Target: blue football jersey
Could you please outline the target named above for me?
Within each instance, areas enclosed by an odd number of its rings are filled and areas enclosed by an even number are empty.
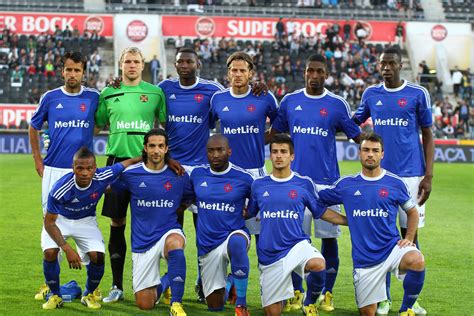
[[[425,88],[405,80],[401,87],[393,89],[386,88],[383,83],[369,87],[364,91],[360,106],[354,116],[355,121],[359,124],[365,122],[367,118],[372,117],[374,131],[381,136],[384,142],[384,150],[385,154],[381,166],[391,172],[403,177],[423,176],[425,172],[425,162],[422,145],[420,141],[420,127],[432,127],[432,117],[429,93]]]
[[[223,86],[216,82],[197,78],[196,83],[191,86],[182,86],[178,79],[168,79],[161,82],[159,86],[163,91],[166,97],[167,111],[166,131],[169,138],[169,142],[170,156],[182,164],[192,166],[207,163],[206,152],[206,146],[209,136],[209,116],[210,102],[211,98],[216,91],[224,90]]]
[[[400,238],[396,223],[399,206],[405,211],[417,206],[416,202],[410,197],[408,189],[404,181],[396,175],[383,170],[382,174],[375,178],[366,177],[361,174],[341,178],[330,187],[319,192],[319,205],[323,207],[343,203],[345,210],[351,235],[352,247],[352,255],[354,268],[360,268],[373,266],[385,261]]]
[[[130,200],[131,218],[131,237],[132,251],[138,253],[144,252],[154,246],[165,233],[172,229],[182,229],[177,220],[177,211],[182,201],[189,201],[193,199],[192,187],[188,174],[181,176],[176,175],[167,165],[161,170],[150,170],[143,162],[131,166],[124,171],[117,182],[113,184],[113,189],[119,191],[124,189],[129,191],[131,196]]]
[[[82,87],[80,92],[76,94],[70,94],[62,87],[47,92],[41,97],[40,104],[33,116],[30,123],[33,128],[37,130],[41,130],[43,123],[47,120],[49,130],[50,144],[44,162],[45,165],[58,168],[71,168],[74,154],[83,146],[87,146],[91,151],[93,147],[94,115],[97,108],[99,99],[99,92],[93,89]]]
[[[53,186],[48,196],[47,211],[53,214],[59,214],[70,219],[79,219],[91,216],[95,216],[96,212],[96,207],[107,186],[116,180],[120,174],[125,168],[120,162],[111,166],[97,169],[90,185],[86,188],[82,188],[77,185],[75,180],[75,176],[73,172],[67,174],[60,178]]]
[[[301,89],[285,96],[281,103],[278,116],[272,126],[276,131],[283,132],[289,131],[295,147],[295,159],[292,163],[292,169],[301,174],[309,177],[318,184],[331,184],[340,177],[336,149],[336,132],[342,131],[350,138],[356,138],[360,133],[360,128],[352,121],[349,105],[343,98],[332,93],[325,89],[323,94],[319,96],[308,95],[305,89]]]
[[[220,245],[226,240],[230,233],[236,230],[247,230],[245,226],[245,220],[243,216],[243,211],[246,199],[250,197],[253,178],[250,173],[230,163],[228,168],[222,172],[216,172],[211,169],[209,165],[205,165],[194,168],[190,176],[196,198],[196,204],[198,209],[197,236],[197,241],[198,255],[201,256],[206,254]]]
[[[277,115],[278,108],[278,104],[274,95],[269,92],[265,95],[256,96],[252,94],[250,87],[246,94],[240,95],[236,95],[229,89],[216,93],[211,100],[211,124],[220,119],[220,127],[221,133],[229,139],[229,144],[232,150],[232,155],[229,157],[231,162],[245,169],[249,169],[260,168],[264,166],[265,158],[265,143],[264,138],[266,121],[269,117],[271,124]]]
[[[248,206],[248,211],[251,216],[255,216],[260,211],[261,230],[257,246],[257,253],[259,262],[264,265],[268,265],[277,261],[286,256],[293,246],[303,240],[311,241],[310,237],[306,235],[302,228],[305,208],[308,208],[312,213],[315,220],[319,218],[325,213],[325,208],[317,204],[318,196],[314,183],[307,177],[303,177],[296,173],[292,173],[290,177],[285,179],[274,178],[272,175],[261,178],[255,180],[252,186],[252,192],[251,199]]]

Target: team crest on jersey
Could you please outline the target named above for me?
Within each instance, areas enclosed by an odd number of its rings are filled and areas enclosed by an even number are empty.
[[[407,104],[407,100],[404,98],[402,98],[397,101],[397,102],[400,107],[404,108]]]
[[[172,185],[168,180],[164,185],[165,190],[168,191],[172,188]]]
[[[250,112],[254,112],[256,109],[255,105],[251,104],[250,103],[247,107],[247,110]]]
[[[80,110],[83,112],[85,112],[87,108],[85,104],[83,102],[80,106]]]
[[[224,185],[224,191],[227,192],[227,193],[232,191],[233,190],[233,186],[232,188],[231,184],[227,183],[228,184]]]
[[[292,199],[294,199],[298,197],[298,194],[296,190],[291,190],[288,194],[288,196]]]
[[[326,108],[322,108],[319,112],[320,112],[320,116],[322,117],[326,117],[328,116],[328,112]]]
[[[194,100],[199,103],[203,101],[204,97],[202,94],[195,94],[194,96]]]
[[[93,192],[90,196],[90,198],[95,200],[96,199],[99,197],[99,193],[97,192]]]
[[[143,102],[143,103],[148,102],[148,96],[143,94],[141,95],[140,96],[140,101]]]
[[[381,188],[379,191],[379,196],[385,198],[386,196],[387,198],[389,193],[388,190],[386,188]]]

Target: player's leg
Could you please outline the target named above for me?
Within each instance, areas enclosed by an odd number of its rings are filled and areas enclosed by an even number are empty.
[[[230,260],[232,274],[236,291],[237,298],[235,303],[236,309],[236,315],[248,315],[246,297],[248,284],[249,268],[249,260],[247,252],[248,251],[250,239],[243,233],[233,233],[228,239],[227,250]]]
[[[203,255],[199,257],[199,265],[201,274],[203,294],[205,297],[209,311],[223,311],[225,303],[226,277],[229,261],[227,253],[227,240],[222,244]]]
[[[98,291],[98,287],[102,278],[104,274],[104,262],[105,254],[102,252],[92,251],[87,253],[90,259],[89,263],[86,267],[87,271],[87,275],[86,286],[81,299],[81,303],[89,308],[94,309],[98,309],[102,307],[98,302],[97,296]]]
[[[325,272],[326,266],[324,258],[320,257],[315,257],[308,260],[305,265],[305,272],[309,272],[306,280],[307,284],[307,289],[306,296],[303,303],[303,310],[306,315],[317,315],[315,303],[321,294],[325,283]]]
[[[293,287],[291,281],[291,273],[295,265],[292,261],[290,252],[287,256],[269,265],[265,265],[259,264],[260,276],[261,298],[262,305],[265,315],[281,315],[283,308],[283,304],[285,301],[293,296]]]
[[[283,304],[282,302],[278,302],[264,307],[264,314],[267,316],[280,316],[282,312],[283,308]]]
[[[50,236],[43,227],[41,237],[41,246],[43,250],[43,271],[46,284],[48,285],[51,292],[51,294],[47,302],[42,305],[43,309],[53,309],[61,307],[63,303],[60,292],[60,267],[58,259],[59,248],[52,238]]]
[[[359,308],[359,315],[362,316],[375,316],[376,314],[377,304],[372,304]]]
[[[107,297],[103,299],[103,303],[112,303],[124,299],[123,288],[123,274],[127,247],[125,238],[126,218],[127,210],[130,199],[130,195],[128,191],[124,191],[119,194],[112,192],[105,194],[102,215],[111,218],[110,235],[108,247],[110,259],[113,280],[112,289]],[[107,167],[116,163],[126,159],[118,158],[113,156],[109,156],[107,160]]]
[[[206,297],[206,301],[208,308],[209,311],[217,312],[222,311],[224,310],[225,300],[224,302],[225,292],[225,288],[221,288],[221,289],[216,290],[207,296]]]
[[[401,260],[399,267],[399,273],[401,274],[405,273],[403,282],[404,294],[402,304],[399,313],[405,312],[409,309],[412,309],[423,287],[425,276],[425,265],[424,258],[420,251],[416,250],[412,250],[404,254]]]
[[[168,261],[168,272],[172,297],[171,298],[171,309],[170,311],[171,315],[185,315],[182,305],[182,300],[184,293],[184,289],[186,277],[186,260],[184,255],[185,239],[181,231],[177,230],[173,230],[161,238],[165,238],[165,242],[163,254]]]
[[[372,316],[376,315],[377,306],[377,302],[383,301],[386,299],[385,284],[386,274],[390,269],[389,265],[384,262],[368,268],[355,268],[353,272],[353,281],[355,289],[355,296],[360,315],[368,315]]]

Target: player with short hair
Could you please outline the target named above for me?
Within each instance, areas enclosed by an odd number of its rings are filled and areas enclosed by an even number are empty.
[[[292,168],[301,175],[310,177],[316,184],[319,190],[328,186],[340,177],[336,151],[336,133],[341,130],[350,138],[358,142],[361,132],[357,125],[352,121],[350,106],[343,98],[327,90],[324,85],[329,74],[326,57],[316,54],[308,57],[304,71],[305,88],[296,91],[288,94],[282,99],[278,115],[272,126],[271,135],[280,132],[289,132],[295,144],[296,153]],[[314,234],[316,238],[322,238],[322,253],[326,261],[326,279],[323,294],[319,299],[322,309],[326,311],[334,311],[333,290],[339,266],[338,246],[337,239],[341,233],[339,227],[317,218],[314,222]],[[302,280],[294,274],[295,296],[284,309],[289,310],[300,309],[303,298]],[[311,215],[307,210],[303,229],[311,236]],[[334,204],[331,209],[340,211],[340,206]]]
[[[113,186],[114,191],[126,190],[130,191],[131,219],[131,234],[133,270],[133,288],[137,305],[141,309],[148,310],[153,309],[163,290],[166,286],[160,279],[160,259],[168,260],[168,272],[167,276],[172,295],[171,299],[170,316],[185,316],[182,301],[186,276],[186,262],[184,254],[184,249],[186,241],[182,228],[177,219],[177,210],[182,202],[190,201],[193,197],[192,187],[188,175],[178,176],[168,165],[168,137],[163,129],[153,129],[144,135],[143,152],[143,162],[132,166],[125,170],[119,179]]]
[[[211,124],[219,119],[221,133],[227,137],[234,153],[230,158],[230,162],[252,173],[254,177],[261,177],[266,175],[265,166],[265,127],[268,118],[271,124],[277,115],[278,107],[278,102],[272,93],[258,96],[252,94],[250,83],[255,71],[255,67],[252,58],[244,52],[235,52],[227,58],[228,75],[231,87],[221,92],[215,93],[211,100]],[[247,221],[247,226],[251,234],[259,235],[259,224],[254,218]]]
[[[305,315],[314,316],[318,315],[317,307],[313,304],[319,296],[324,285],[322,274],[325,269],[325,260],[319,251],[310,244],[311,238],[303,231],[303,221],[306,207],[310,210],[314,218],[321,218],[327,221],[341,225],[347,225],[347,220],[343,215],[331,210],[317,207],[318,195],[316,191],[316,187],[309,177],[301,176],[291,170],[290,165],[295,158],[293,142],[287,134],[277,134],[270,142],[270,158],[273,168],[272,175],[255,180],[252,186],[252,194],[248,209],[249,216],[256,216],[260,211],[261,225],[261,231],[257,246],[257,252],[259,264],[262,306],[266,315],[280,315],[283,309],[283,302],[293,296],[292,272],[296,273],[302,278],[305,272],[310,272],[307,278],[307,292],[303,311]]]
[[[86,147],[82,147],[74,154],[72,171],[60,178],[54,185],[49,194],[46,213],[41,238],[41,244],[44,255],[43,268],[45,279],[52,293],[47,302],[42,305],[43,309],[53,309],[63,306],[60,290],[60,267],[58,259],[59,248],[65,252],[70,269],[81,269],[81,265],[85,264],[87,268],[87,276],[86,287],[81,300],[82,304],[92,309],[98,309],[102,306],[97,302],[94,293],[102,278],[104,271],[104,258],[105,248],[102,235],[98,227],[96,217],[96,207],[107,186],[117,179],[121,172],[130,165],[139,161],[141,157],[127,160],[109,167],[97,169],[94,154]],[[65,240],[71,238],[76,242],[77,252]]]
[[[29,139],[33,155],[36,171],[42,179],[42,201],[43,215],[46,215],[48,196],[51,188],[59,178],[72,171],[71,162],[76,151],[83,146],[93,149],[94,115],[98,105],[99,91],[82,86],[88,59],[79,52],[67,52],[62,57],[62,66],[61,73],[64,80],[64,86],[48,91],[41,97],[39,105],[31,120],[29,128]],[[41,156],[39,137],[39,132],[42,128],[44,122],[48,122],[50,144],[44,161]],[[35,299],[44,300],[50,289],[45,284],[40,287],[40,291],[35,295]]]
[[[166,118],[166,111],[165,98],[161,89],[142,80],[142,74],[145,62],[142,52],[137,47],[128,47],[122,51],[119,61],[119,66],[122,72],[122,81],[119,88],[107,87],[101,92],[99,106],[95,117],[97,126],[101,128],[109,125],[109,135],[106,148],[107,166],[115,163],[141,154],[143,146],[143,136],[154,127],[155,121],[164,122]],[[102,211],[103,215],[111,218],[110,237],[108,246],[111,264],[113,279],[112,289],[107,297],[103,298],[104,303],[116,302],[123,299],[123,273],[126,251],[125,229],[127,209],[130,199],[128,192],[117,193],[106,193]]]
[[[253,180],[252,175],[243,169],[229,162],[232,152],[226,137],[221,134],[215,134],[209,138],[206,148],[209,164],[198,166],[190,173],[199,213],[197,225],[197,246],[204,293],[209,310],[214,311],[220,311],[224,310],[225,298],[232,282],[236,289],[236,302],[235,315],[242,316],[249,315],[247,308],[246,296],[249,272],[249,259],[247,253],[250,243],[250,236],[245,224],[243,213],[246,198],[250,198],[251,187]],[[230,261],[231,274],[227,280],[227,267]]]
[[[409,187],[410,194],[414,200],[418,202],[417,208],[420,216],[418,227],[424,227],[425,219],[425,203],[429,197],[432,185],[434,153],[434,142],[431,129],[432,119],[430,97],[428,91],[423,87],[401,79],[400,72],[402,67],[401,52],[395,48],[386,48],[379,58],[380,71],[384,79],[384,82],[367,88],[363,93],[361,103],[354,117],[356,123],[361,124],[371,117],[374,125],[374,131],[380,135],[385,141],[386,158],[381,162],[383,168],[403,178]],[[390,281],[390,274],[387,278],[387,290],[388,300],[380,304],[378,314],[385,315],[389,312],[391,305],[389,293]],[[406,213],[400,208],[399,219],[400,230],[404,238],[407,227],[407,220]],[[426,314],[426,310],[417,303],[414,306],[415,313],[421,315]],[[414,241],[418,246],[416,234]],[[420,144],[420,130],[422,135]]]
[[[352,241],[352,255],[354,267],[353,277],[356,295],[356,301],[361,315],[372,316],[376,314],[377,302],[387,300],[385,284],[387,271],[392,273],[403,282],[404,294],[399,314],[403,316],[414,316],[413,306],[423,286],[425,275],[425,265],[423,256],[414,243],[419,217],[415,201],[410,195],[409,190],[403,179],[381,167],[381,160],[388,156],[384,154],[384,146],[381,136],[371,133],[363,137],[360,147],[360,159],[362,166],[362,171],[356,175],[344,177],[337,181],[329,188],[319,191],[320,205],[324,206],[342,203],[345,209]],[[401,239],[397,227],[396,222],[399,206],[407,215],[407,227],[405,236]]]

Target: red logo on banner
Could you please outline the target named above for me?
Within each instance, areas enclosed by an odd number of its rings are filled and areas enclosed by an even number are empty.
[[[407,105],[407,100],[404,98],[400,99],[397,101],[397,102],[399,106],[403,108],[404,107]]]
[[[288,195],[291,199],[295,199],[298,195],[297,191],[295,190],[291,190],[288,194]]]
[[[131,22],[127,25],[126,32],[127,36],[131,41],[138,42],[142,41],[147,37],[148,31],[148,29],[147,25],[143,22],[139,20],[135,20]]]
[[[384,188],[383,188],[379,190],[379,195],[384,198],[388,196],[388,190]]]
[[[172,187],[172,184],[170,182],[166,182],[164,185],[164,188],[167,190],[165,191],[169,191]]]
[[[431,33],[432,38],[436,41],[440,41],[444,40],[447,37],[448,33],[447,29],[442,25],[438,24],[439,25],[436,25],[432,28]]]
[[[104,24],[105,26],[103,19],[97,16],[89,16],[84,22],[84,30],[91,31],[89,32],[95,31],[98,33],[97,34],[101,35],[104,29]]]
[[[204,99],[204,96],[201,94],[197,94],[194,96],[194,100],[199,103]]]
[[[87,111],[85,110],[87,109],[85,104],[83,102],[80,106],[80,110],[83,112]]]
[[[204,17],[197,20],[195,26],[196,31],[200,36],[204,36],[204,37],[213,35],[214,32],[216,27],[213,19],[205,17]]]

